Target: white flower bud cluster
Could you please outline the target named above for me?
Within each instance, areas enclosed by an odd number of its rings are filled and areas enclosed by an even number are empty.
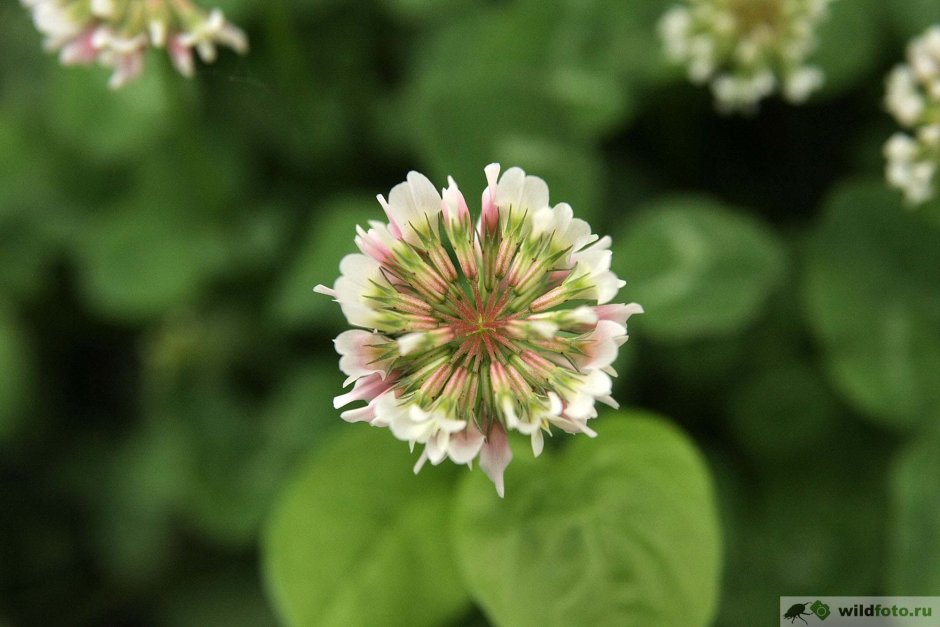
[[[58,51],[60,62],[65,65],[98,63],[114,70],[108,85],[113,89],[120,88],[139,76],[143,69],[145,53],[150,46],[166,49],[176,69],[188,78],[194,74],[193,50],[208,64],[216,59],[216,45],[225,45],[240,53],[247,52],[247,38],[241,30],[227,22],[219,9],[206,12],[188,0],[20,0],[31,11],[36,28],[45,36],[44,46],[49,51]]]
[[[897,132],[885,144],[884,151],[887,162],[886,175],[889,184],[903,191],[906,202],[912,205],[921,204],[931,199],[935,193],[933,180],[940,160],[940,26],[933,26],[922,35],[912,40],[907,49],[907,63],[896,66],[887,78],[885,103],[888,110],[909,133]]]
[[[668,58],[686,66],[689,78],[695,84],[710,84],[717,106],[722,112],[754,111],[759,101],[779,91],[788,102],[802,103],[824,82],[824,76],[819,68],[805,64],[816,45],[814,33],[817,24],[828,14],[828,6],[833,0],[686,0],[686,4],[673,7],[661,19],[659,28]]]

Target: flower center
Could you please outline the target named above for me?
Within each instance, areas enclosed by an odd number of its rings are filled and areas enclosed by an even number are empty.
[[[748,32],[763,28],[776,32],[780,28],[783,17],[783,13],[780,0],[731,0],[730,7],[744,31]]]

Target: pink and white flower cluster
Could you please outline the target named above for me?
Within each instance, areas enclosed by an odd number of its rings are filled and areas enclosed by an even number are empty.
[[[587,423],[597,416],[595,400],[617,408],[611,394],[614,359],[627,337],[626,320],[643,309],[637,304],[609,304],[624,284],[611,270],[610,238],[594,235],[586,221],[575,218],[568,203],[550,206],[546,182],[513,167],[499,177],[500,165],[494,163],[485,168],[488,185],[482,195],[482,213],[474,223],[466,201],[453,179],[440,193],[426,177],[413,171],[387,197],[378,197],[389,221],[371,221],[368,229],[359,227],[355,241],[362,254],[348,254],[340,264],[341,275],[332,288],[319,285],[314,290],[335,297],[350,323],[362,329],[344,331],[335,340],[342,370],[353,390],[334,399],[337,408],[356,402],[365,403],[341,413],[344,420],[388,427],[396,438],[424,446],[414,472],[428,461],[435,465],[447,458],[458,464],[471,464],[475,457],[503,496],[503,473],[512,456],[506,433],[515,429],[530,438],[533,452],[538,457],[552,425],[568,433],[596,434]]]
[[[221,10],[204,11],[189,0],[20,0],[31,11],[36,28],[45,36],[44,47],[50,51],[58,51],[60,62],[65,65],[98,63],[114,70],[108,85],[115,90],[141,75],[145,54],[149,47],[166,48],[175,67],[184,76],[191,77],[194,73],[194,50],[205,63],[213,62],[217,56],[216,45],[224,45],[242,54],[247,51],[247,39],[242,31],[226,21]]]

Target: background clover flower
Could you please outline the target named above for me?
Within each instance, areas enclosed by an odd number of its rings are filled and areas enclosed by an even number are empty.
[[[830,0],[688,0],[686,5],[673,7],[661,19],[659,29],[668,55],[672,60],[687,65],[689,79],[696,84],[710,83],[717,107],[723,111],[753,111],[760,100],[779,90],[785,99],[793,103],[801,103],[823,84],[824,77],[821,69],[806,64],[806,60],[815,47],[814,31],[819,21],[826,16]]]
[[[221,10],[204,11],[189,0],[21,0],[22,4],[31,9],[35,25],[45,37],[44,46],[48,51],[58,51],[60,62],[65,65],[98,63],[114,70],[108,85],[114,89],[120,88],[140,75],[143,69],[145,53],[150,46],[166,49],[176,69],[188,78],[194,74],[194,50],[205,63],[216,60],[216,45],[224,45],[240,53],[247,52],[247,39],[242,31],[226,21]]]
[[[361,252],[344,257],[333,289],[318,285],[315,290],[335,297],[350,323],[370,330],[346,330],[335,339],[341,368],[354,388],[333,401],[337,408],[359,400],[366,405],[342,412],[344,420],[388,427],[401,440],[424,445],[415,473],[428,461],[436,465],[448,458],[461,465],[476,458],[503,496],[503,472],[512,457],[506,434],[514,429],[530,437],[533,453],[538,457],[552,425],[570,433],[596,435],[587,422],[596,416],[595,400],[616,407],[611,395],[612,364],[627,335],[626,323],[631,314],[643,312],[638,304],[609,304],[623,284],[610,269],[610,238],[594,235],[586,222],[575,217],[569,204],[550,205],[546,182],[513,167],[500,176],[498,163],[485,168],[488,185],[482,196],[482,213],[474,225],[464,197],[453,180],[440,194],[425,176],[412,171],[387,197],[377,197],[390,222],[371,221],[369,230],[359,227],[355,241]]]
[[[901,126],[911,133],[897,132],[885,143],[886,177],[890,185],[901,190],[907,202],[913,205],[921,204],[932,198],[935,192],[933,179],[940,159],[940,26],[933,26],[922,35],[912,40],[907,47],[907,63],[900,64],[893,69],[887,79],[885,105]]]

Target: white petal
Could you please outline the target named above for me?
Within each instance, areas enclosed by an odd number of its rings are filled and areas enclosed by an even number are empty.
[[[511,461],[513,454],[508,442],[506,433],[500,425],[493,424],[480,453],[480,466],[494,484],[499,497],[504,498],[504,471]]]
[[[522,168],[514,167],[507,170],[501,177],[497,186],[496,197],[496,204],[501,208],[511,208],[515,211],[527,210],[531,213],[548,205],[549,195],[547,184],[540,178],[533,176],[526,176]]]
[[[390,192],[387,206],[389,215],[401,230],[404,239],[413,244],[418,244],[419,240],[415,233],[414,229],[423,230],[429,223],[432,228],[436,228],[437,224],[436,214],[441,211],[442,198],[431,182],[422,174],[413,171],[408,174],[406,181],[395,186]]]

